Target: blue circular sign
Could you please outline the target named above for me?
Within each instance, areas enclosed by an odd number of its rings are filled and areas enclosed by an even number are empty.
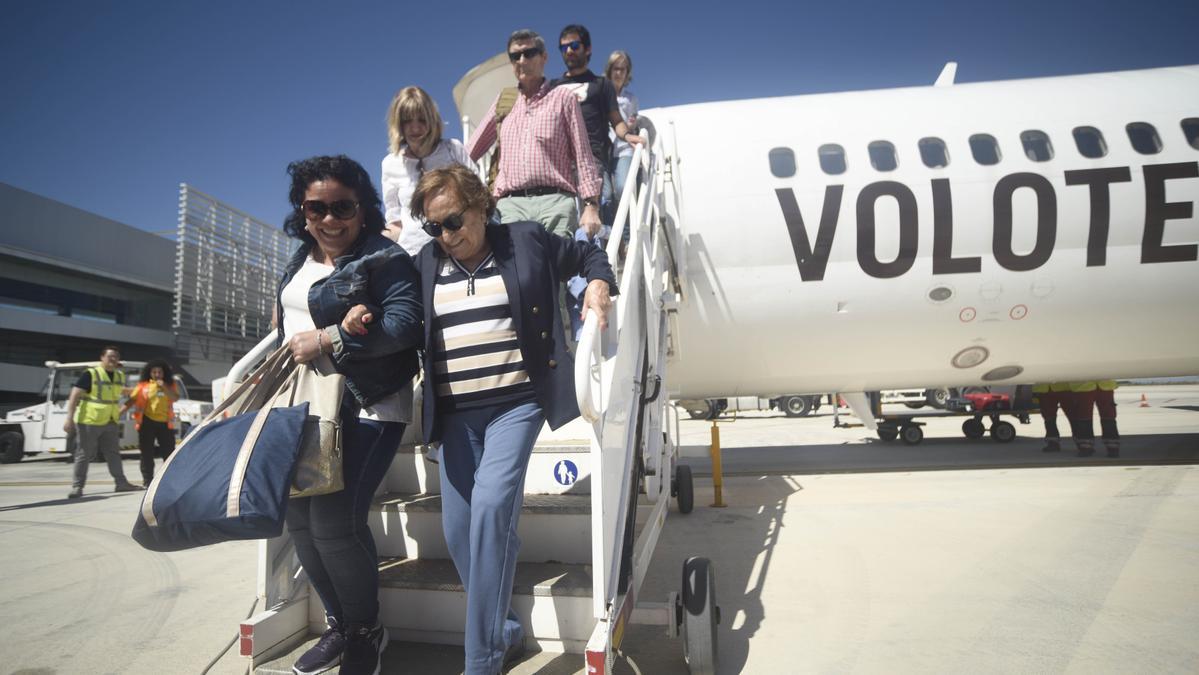
[[[576,464],[569,460],[559,460],[554,467],[554,478],[559,484],[569,486],[578,480],[578,470]]]

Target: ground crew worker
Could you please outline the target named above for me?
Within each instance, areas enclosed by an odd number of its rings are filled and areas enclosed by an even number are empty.
[[[1070,382],[1068,417],[1071,424],[1072,434],[1078,457],[1088,457],[1094,455],[1094,437],[1093,418],[1097,385],[1095,381]]]
[[[1044,453],[1061,451],[1060,440],[1060,434],[1056,420],[1057,411],[1060,406],[1069,421],[1070,415],[1067,405],[1068,401],[1069,383],[1061,382],[1041,383],[1033,386],[1032,391],[1036,396],[1045,428],[1046,445],[1041,449]]]
[[[1114,392],[1118,387],[1117,381],[1108,379],[1097,382],[1097,388],[1095,392],[1095,401],[1100,419],[1102,439],[1109,458],[1119,457],[1120,439],[1116,421],[1116,405],[1114,401]]]
[[[137,385],[120,412],[132,409],[137,432],[140,452],[140,467],[144,485],[149,485],[154,475],[155,456],[166,460],[175,448],[174,422],[175,418],[173,403],[179,398],[178,389],[169,365],[163,360],[155,360],[145,364]]]
[[[116,347],[108,346],[101,351],[100,365],[89,368],[82,374],[73,387],[68,402],[64,432],[77,432],[73,482],[68,498],[81,498],[90,462],[99,452],[103,455],[116,484],[116,492],[136,491],[143,488],[131,484],[124,475],[120,453],[121,428],[119,422],[120,413],[119,400],[125,393],[125,376],[120,367],[120,353]]]

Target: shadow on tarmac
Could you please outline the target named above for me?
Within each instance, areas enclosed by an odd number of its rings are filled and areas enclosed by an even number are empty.
[[[731,475],[852,473],[1103,466],[1116,466],[1199,463],[1199,434],[1145,434],[1123,437],[1120,458],[1108,458],[1100,446],[1092,457],[1076,457],[1069,441],[1064,441],[1062,452],[1044,453],[1041,440],[1022,439],[1009,443],[999,443],[986,439],[975,441],[941,438],[930,438],[915,446],[875,440],[864,444],[826,444],[822,445],[727,447],[722,454],[723,474]],[[711,460],[707,457],[686,456],[680,461],[692,467],[696,476],[711,476]]]
[[[73,504],[77,504],[95,501],[102,501],[116,495],[109,495],[91,495],[73,499],[63,498],[30,503],[5,506],[0,508],[0,512],[6,512],[17,511],[26,509]]]

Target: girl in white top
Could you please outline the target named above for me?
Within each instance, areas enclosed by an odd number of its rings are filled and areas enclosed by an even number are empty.
[[[617,102],[621,116],[631,132],[637,130],[638,102],[637,97],[626,87],[632,78],[632,64],[628,53],[622,50],[616,50],[610,55],[605,68],[605,75],[612,83],[617,91]],[[634,150],[628,142],[613,136],[614,144],[613,149],[614,165],[613,176],[614,198],[613,214],[619,204],[629,172]]]
[[[455,139],[442,138],[442,122],[437,106],[430,96],[419,87],[410,86],[398,91],[390,106],[387,117],[390,153],[382,159],[382,194],[385,211],[386,228],[384,234],[393,239],[414,258],[421,248],[431,239],[409,212],[408,203],[417,183],[425,172],[458,163],[475,170],[461,142]]]

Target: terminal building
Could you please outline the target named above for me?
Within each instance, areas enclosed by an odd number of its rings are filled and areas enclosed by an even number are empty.
[[[212,379],[223,374],[240,355],[269,333],[275,285],[293,245],[279,228],[256,220],[186,185],[181,185],[179,219],[174,239],[145,231],[0,182],[0,412],[36,401],[46,381],[45,361],[95,361],[103,345],[116,345],[128,361],[164,358],[177,367],[197,398],[207,393]]]

